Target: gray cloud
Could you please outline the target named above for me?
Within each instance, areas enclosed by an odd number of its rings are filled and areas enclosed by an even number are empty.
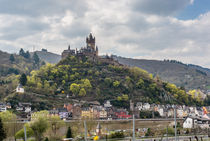
[[[91,0],[87,1],[79,0],[75,1],[71,0],[41,0],[33,1],[23,0],[12,2],[9,0],[0,0],[0,49],[10,51],[18,50],[20,47],[32,51],[33,45],[37,49],[46,48],[50,51],[57,53],[61,53],[64,48],[65,50],[70,42],[72,48],[79,48],[85,45],[85,38],[90,31],[96,36],[97,45],[99,46],[99,52],[102,54],[111,53],[127,57],[155,59],[176,59],[188,63],[195,63],[209,67],[210,67],[210,63],[208,61],[210,42],[209,43],[210,31],[209,29],[210,25],[210,14],[207,13],[193,20],[179,20],[173,16],[188,5],[192,3],[192,0],[131,0]]]
[[[11,20],[10,18],[13,18],[13,20],[10,24],[12,25],[7,26],[7,24],[4,28],[0,28],[0,32],[3,33],[5,33],[0,36],[1,39],[8,40],[15,40],[22,37],[27,36],[29,36],[37,33],[48,29],[49,27],[50,26],[44,23],[39,21],[39,19],[25,18],[16,18],[13,16],[6,16],[8,17],[4,19]],[[0,23],[3,24],[5,23]]]
[[[137,11],[139,11],[145,13],[159,15],[165,15],[163,16],[173,15],[175,14],[187,6],[187,5],[192,4],[193,1],[191,0],[136,0],[132,3],[133,5],[133,9]]]
[[[80,16],[84,14],[84,12],[88,10],[87,7],[86,1],[80,0],[37,0],[31,0],[33,1],[25,0],[0,0],[0,13],[18,15],[25,15],[30,17],[33,16],[42,16],[42,15],[46,16],[59,15],[65,13],[66,10],[71,9],[72,11]]]

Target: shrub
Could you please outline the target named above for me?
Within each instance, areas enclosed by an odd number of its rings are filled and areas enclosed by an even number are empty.
[[[119,132],[112,133],[110,136],[110,138],[124,138],[124,133],[121,131],[117,131]]]

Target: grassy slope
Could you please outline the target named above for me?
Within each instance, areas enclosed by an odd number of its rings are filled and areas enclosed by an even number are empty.
[[[171,83],[173,83],[177,85],[178,86],[183,86],[187,89],[199,89],[197,88],[206,89],[210,84],[210,75],[202,69],[197,69],[194,67],[193,67],[183,64],[174,63],[165,61],[151,60],[138,59],[134,59],[118,57],[116,59],[122,64],[130,66],[136,66],[146,70],[151,73],[155,75],[157,75],[162,79]]]
[[[45,61],[46,62],[54,64],[58,63],[61,59],[61,56],[60,55],[49,52],[41,51],[36,51],[36,52],[40,59]],[[33,55],[33,52],[30,54]]]
[[[24,57],[17,55],[14,54],[15,60],[14,62],[11,62],[10,59],[9,60],[11,54],[9,54],[5,52],[0,51],[0,77],[6,76],[11,74],[15,71],[12,70],[14,70],[19,73],[16,74],[22,73],[25,72],[23,73],[28,73],[33,69],[33,65],[32,60],[28,59],[25,59]]]

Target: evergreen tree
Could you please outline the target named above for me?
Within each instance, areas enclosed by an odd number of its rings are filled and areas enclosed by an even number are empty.
[[[30,58],[30,54],[28,50],[24,55],[25,58],[29,59]]]
[[[41,63],[41,66],[46,65],[46,64],[43,60]]]
[[[15,55],[11,54],[9,59],[10,59],[11,62],[14,62],[15,60],[14,56]]]
[[[25,51],[21,48],[19,52],[19,55],[24,57],[25,53]]]
[[[26,52],[21,48],[19,52],[19,55],[25,57],[23,58],[29,59],[30,58],[30,54],[29,51],[26,51]]]
[[[69,126],[66,134],[66,138],[72,138],[72,134],[71,129]]]
[[[23,84],[21,85],[25,86],[27,82],[27,78],[25,74],[23,73],[20,78],[19,80],[20,84]]]
[[[33,56],[34,63],[38,65],[40,61],[39,57],[36,53],[36,51]]]
[[[1,118],[0,119],[0,141],[3,141],[6,137],[6,133],[4,129],[3,124]]]

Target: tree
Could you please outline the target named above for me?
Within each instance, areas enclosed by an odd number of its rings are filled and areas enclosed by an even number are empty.
[[[93,87],[92,86],[89,80],[87,79],[83,79],[81,80],[82,82],[81,86],[87,90],[89,90]]]
[[[22,128],[22,129],[18,131],[15,135],[15,138],[18,139],[23,139],[25,141],[24,138],[25,140],[24,136],[25,138],[24,132],[24,128]],[[34,135],[33,131],[29,126],[28,124],[25,124],[27,136],[29,138],[33,136]]]
[[[6,138],[6,134],[5,130],[3,126],[2,119],[0,117],[0,141],[2,141]]]
[[[14,62],[15,60],[14,56],[15,55],[11,54],[9,59],[10,59],[11,62]]]
[[[24,57],[25,53],[25,52],[22,47],[19,52],[19,55]]]
[[[16,119],[16,115],[9,111],[5,111],[7,112],[0,112],[0,117],[3,122],[15,121],[14,120]]]
[[[129,98],[127,94],[123,94],[122,96],[122,100],[127,101],[128,101]]]
[[[165,87],[167,87],[165,88],[173,94],[176,94],[178,89],[177,88],[175,84],[167,83]]]
[[[137,88],[141,89],[144,88],[144,80],[140,78],[136,85],[137,87]]]
[[[78,94],[80,89],[80,85],[75,83],[72,83],[70,86],[70,90],[73,94],[77,95]]]
[[[47,62],[43,61],[41,63],[42,66],[46,65],[46,63]]]
[[[39,57],[36,52],[33,54],[33,59],[34,63],[38,65],[40,61]]]
[[[44,118],[39,118],[30,124],[32,125],[30,126],[34,133],[34,134],[36,141],[42,141],[43,137],[43,135],[46,131],[48,127],[48,124],[46,119]]]
[[[66,138],[73,138],[71,128],[69,126],[66,134]]]
[[[131,78],[128,76],[126,76],[125,79],[125,83],[127,88],[133,87],[132,86]]]
[[[154,136],[155,132],[153,129],[149,128],[148,129],[145,135],[146,136]]]
[[[0,112],[0,117],[3,123],[10,122],[12,123],[10,124],[3,124],[5,131],[8,137],[9,136],[14,136],[16,131],[16,125],[17,127],[16,122],[16,118],[17,120],[16,115],[9,111],[5,111],[7,112]]]
[[[105,78],[105,80],[104,81],[107,86],[110,86],[112,83],[112,79],[110,78]]]
[[[115,132],[110,135],[110,138],[124,138],[124,133],[121,131],[117,131],[119,132]]]
[[[48,121],[49,121],[49,125],[51,130],[52,130],[53,134],[53,136],[58,136],[57,133],[58,130],[64,125],[64,121],[59,118],[61,117],[57,116],[53,116],[51,117],[50,117]]]
[[[29,59],[30,58],[30,54],[28,50],[24,55],[25,58]]]
[[[120,82],[118,81],[114,81],[113,84],[113,85],[116,89],[120,84]]]
[[[85,96],[86,94],[86,92],[84,88],[81,88],[79,92],[79,96]]]
[[[135,80],[137,80],[141,77],[142,77],[146,79],[150,79],[148,80],[152,79],[152,75],[145,70],[142,69],[137,67],[133,67],[128,70],[130,70],[130,74],[132,75]]]
[[[26,59],[30,58],[30,54],[29,51],[26,51],[26,52],[21,48],[19,52],[19,55],[25,57],[23,58],[28,58]]]
[[[26,73],[23,73],[20,78],[19,81],[21,85],[25,86],[27,82],[27,78],[25,74]]]

